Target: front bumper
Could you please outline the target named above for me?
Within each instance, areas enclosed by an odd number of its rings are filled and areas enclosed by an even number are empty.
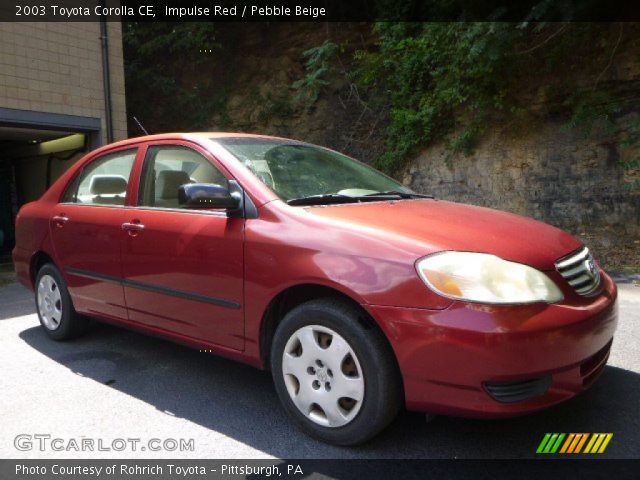
[[[456,302],[444,310],[411,309],[385,306],[366,306],[388,337],[396,354],[404,384],[406,407],[411,410],[474,417],[496,417],[517,415],[541,409],[569,399],[589,387],[604,369],[617,323],[616,285],[604,272],[603,287],[597,297],[550,305],[544,304],[509,306],[495,306]]]

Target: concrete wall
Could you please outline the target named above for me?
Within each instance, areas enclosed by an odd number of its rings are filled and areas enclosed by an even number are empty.
[[[101,118],[105,133],[105,108],[103,88],[100,24],[96,22],[22,22],[18,23],[0,22],[0,107]],[[121,23],[109,22],[108,27],[114,138],[118,140],[127,137]]]

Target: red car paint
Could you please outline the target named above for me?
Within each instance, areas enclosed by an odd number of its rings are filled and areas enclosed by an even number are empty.
[[[589,386],[605,365],[617,320],[615,283],[601,270],[601,289],[590,297],[579,296],[555,270],[553,262],[582,246],[580,242],[561,230],[530,219],[493,210],[430,199],[405,200],[304,207],[287,205],[233,156],[214,141],[218,133],[157,135],[126,140],[94,151],[75,164],[38,200],[22,207],[16,221],[15,269],[22,284],[34,289],[34,259],[43,252],[62,270],[77,311],[215,352],[264,369],[263,323],[270,305],[283,291],[301,285],[318,285],[335,290],[359,303],[379,325],[395,352],[403,380],[407,408],[414,410],[473,416],[504,416],[536,410],[569,398]],[[157,144],[184,145],[201,152],[229,178],[237,180],[258,209],[258,218],[230,218],[193,212],[161,211],[135,206],[146,147]],[[485,305],[447,299],[428,289],[416,273],[415,262],[426,255],[443,250],[486,252],[545,271],[561,290],[565,299],[559,304]],[[64,190],[86,164],[106,152],[138,147],[124,208],[59,203]],[[499,403],[486,392],[484,383],[522,380],[551,374],[553,383],[544,395],[514,403]],[[69,274],[68,268],[91,271],[101,276],[124,279],[122,284]],[[194,295],[224,299],[228,304],[220,305],[193,300]],[[144,231],[123,231],[122,223],[144,223]],[[191,294],[191,299],[165,295],[162,288]],[[136,281],[155,285],[155,290],[136,288]]]

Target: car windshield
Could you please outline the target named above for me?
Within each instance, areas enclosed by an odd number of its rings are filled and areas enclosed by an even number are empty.
[[[288,140],[243,137],[213,138],[237,158],[282,199],[292,204],[303,204],[306,200],[313,199],[313,203],[339,203],[360,200],[375,200],[380,198],[378,194],[384,194],[385,198],[390,197],[404,198],[415,195],[412,191],[388,177],[366,165],[339,153],[314,145]]]

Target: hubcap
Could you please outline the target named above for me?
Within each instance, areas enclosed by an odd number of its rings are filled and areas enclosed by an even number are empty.
[[[37,304],[39,313],[45,327],[53,331],[59,327],[62,316],[62,303],[60,290],[58,285],[53,277],[49,275],[43,275],[40,280],[37,289]]]
[[[344,338],[334,331],[324,326],[310,325],[297,330],[288,340],[283,353],[282,364],[282,372],[287,390],[293,402],[302,413],[313,422],[326,427],[338,427],[348,424],[356,417],[364,401],[365,385],[362,370],[354,350]]]

